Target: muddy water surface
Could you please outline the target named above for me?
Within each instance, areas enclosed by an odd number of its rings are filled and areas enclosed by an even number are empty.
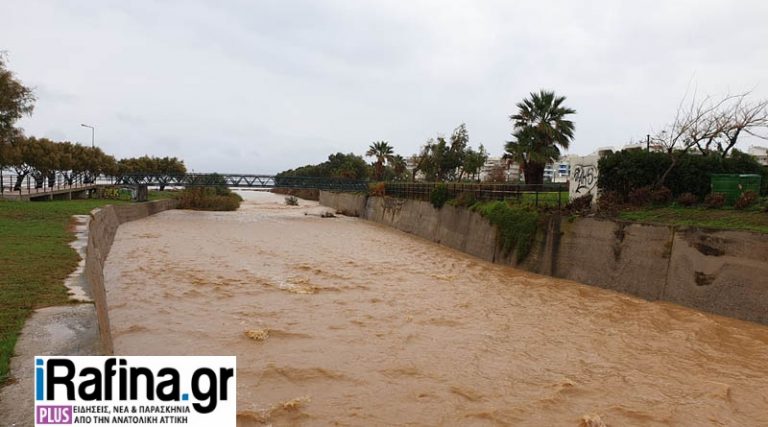
[[[319,218],[324,208],[303,200],[300,207],[284,206],[283,197],[266,193],[247,193],[247,202],[235,213],[171,211],[120,226],[105,271],[116,355],[237,355],[238,368],[238,425],[588,425],[768,425],[768,327],[707,314],[665,303],[652,303],[608,291],[497,266],[391,229],[353,218]]]

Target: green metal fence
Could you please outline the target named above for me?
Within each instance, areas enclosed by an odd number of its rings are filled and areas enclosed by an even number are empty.
[[[438,185],[445,185],[450,198],[467,197],[480,201],[501,200],[508,200],[540,207],[548,206],[560,208],[568,202],[568,184],[564,183],[535,185],[531,184],[513,184],[501,183],[497,184],[483,183],[458,183],[450,182],[446,183],[426,182],[385,182],[384,187],[385,195],[395,197],[429,201],[432,193]]]

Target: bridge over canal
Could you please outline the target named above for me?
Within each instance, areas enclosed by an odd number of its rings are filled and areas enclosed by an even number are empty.
[[[192,173],[176,175],[143,173],[117,176],[99,176],[95,178],[67,180],[63,175],[57,174],[49,179],[36,181],[28,175],[19,183],[14,175],[0,175],[0,198],[15,200],[36,200],[60,198],[67,199],[79,196],[103,186],[117,186],[144,189],[151,187],[179,187],[224,186],[234,188],[268,189],[277,188],[334,190],[345,191],[367,191],[367,181],[332,178],[302,177],[280,177],[273,175],[245,174]]]

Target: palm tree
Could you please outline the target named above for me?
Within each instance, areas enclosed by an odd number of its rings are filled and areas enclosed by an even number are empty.
[[[391,157],[390,162],[396,179],[400,179],[407,170],[407,162],[405,158],[401,155],[395,155]]]
[[[542,90],[537,93],[531,93],[529,98],[517,104],[518,112],[510,117],[514,124],[514,130],[512,134],[515,140],[507,142],[505,149],[506,153],[504,157],[518,163],[523,171],[526,184],[539,184],[543,183],[544,168],[547,163],[557,160],[561,154],[560,148],[567,149],[574,135],[574,123],[565,118],[576,111],[562,105],[566,98],[556,96],[554,92]]]
[[[376,161],[374,164],[375,179],[380,181],[383,175],[384,166],[387,161],[392,161],[393,155],[393,149],[387,141],[378,141],[372,143],[366,153],[366,157],[375,157]]]

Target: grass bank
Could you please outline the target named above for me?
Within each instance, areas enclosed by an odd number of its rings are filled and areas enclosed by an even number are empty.
[[[768,233],[768,213],[757,210],[711,209],[700,207],[686,207],[672,206],[666,207],[636,209],[618,212],[618,217],[623,220],[652,224],[658,224],[695,227],[714,229],[750,231],[764,233]]]
[[[120,204],[126,202],[111,200],[73,200],[66,201],[24,202],[0,201],[0,385],[4,382],[8,373],[8,365],[19,333],[26,319],[34,309],[48,306],[68,304],[68,295],[63,283],[67,276],[76,268],[79,258],[77,254],[68,244],[74,239],[69,227],[71,215],[88,214],[92,209],[109,204]]]

